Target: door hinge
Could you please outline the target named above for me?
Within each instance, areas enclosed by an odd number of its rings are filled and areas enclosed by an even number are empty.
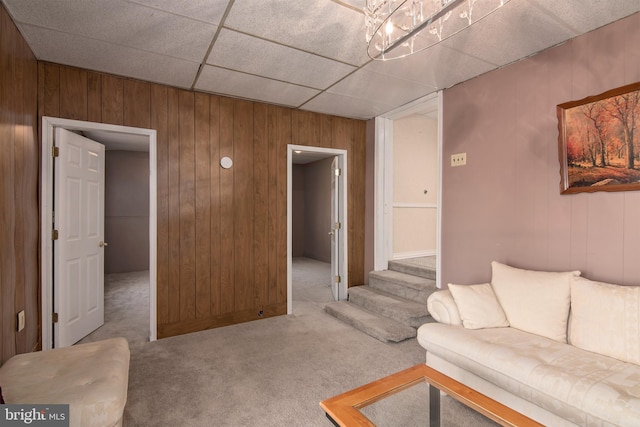
[[[334,170],[335,176],[341,176],[341,170],[340,168],[337,168]]]
[[[53,240],[58,240],[58,230],[54,229],[53,231],[52,229],[51,238]]]
[[[59,147],[55,146],[53,146],[52,149],[52,157],[57,158],[55,157],[59,157]]]
[[[58,323],[58,313],[52,313],[52,323]]]
[[[337,283],[341,283],[341,276],[337,275],[336,277],[335,275],[335,282]]]
[[[337,230],[341,229],[341,222],[336,222],[335,224],[335,228],[333,228]]]

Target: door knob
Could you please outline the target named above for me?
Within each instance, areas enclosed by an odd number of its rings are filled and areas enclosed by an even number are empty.
[[[330,231],[329,233],[328,231],[328,235],[334,235],[334,231]]]
[[[108,243],[103,241],[100,241],[99,244],[100,247],[107,247],[108,245]]]

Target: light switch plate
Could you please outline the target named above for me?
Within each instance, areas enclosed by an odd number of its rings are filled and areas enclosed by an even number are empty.
[[[25,311],[23,310],[17,314],[17,332],[18,332],[22,331],[25,327]]]

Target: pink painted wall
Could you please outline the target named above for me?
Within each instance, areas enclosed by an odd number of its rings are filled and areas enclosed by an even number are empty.
[[[491,276],[490,262],[494,260],[523,268],[558,271],[578,269],[587,278],[623,284],[640,284],[640,191],[560,195],[560,184],[556,104],[576,100],[640,80],[640,13],[627,18],[508,66],[473,79],[445,91],[443,114],[442,282],[468,284],[489,281]],[[450,168],[450,155],[467,152],[467,166]]]

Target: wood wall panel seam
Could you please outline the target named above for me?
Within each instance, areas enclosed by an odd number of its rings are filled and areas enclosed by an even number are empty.
[[[156,130],[157,158],[157,324],[169,322],[169,275],[168,271],[169,253],[169,206],[168,201],[169,197],[168,146],[168,133],[167,129],[168,117],[168,105],[167,88],[159,85],[153,85],[151,91],[151,127]]]
[[[211,225],[210,221],[211,215],[211,192],[210,188],[211,180],[210,129],[210,111],[209,96],[204,94],[196,94],[195,101],[195,222],[196,231],[195,238],[195,249],[196,261],[195,270],[196,292],[196,318],[205,318],[211,316],[211,265],[210,261],[211,255]]]
[[[180,232],[179,182],[180,178],[179,161],[180,152],[179,141],[178,106],[178,90],[169,87],[167,97],[168,108],[167,112],[168,164],[168,239],[168,288],[169,292],[168,299],[169,306],[167,323],[172,323],[180,320]]]
[[[210,199],[211,203],[210,212],[210,228],[211,232],[210,241],[210,251],[211,255],[210,264],[211,277],[210,278],[210,306],[212,315],[219,315],[221,311],[221,226],[220,166],[219,164],[220,152],[220,99],[216,96],[210,96],[209,101],[210,114],[209,118],[210,168]]]
[[[179,91],[179,145],[180,149],[179,162],[179,178],[180,254],[180,320],[195,319],[195,298],[196,292],[195,277],[195,128],[195,100],[193,92]]]

